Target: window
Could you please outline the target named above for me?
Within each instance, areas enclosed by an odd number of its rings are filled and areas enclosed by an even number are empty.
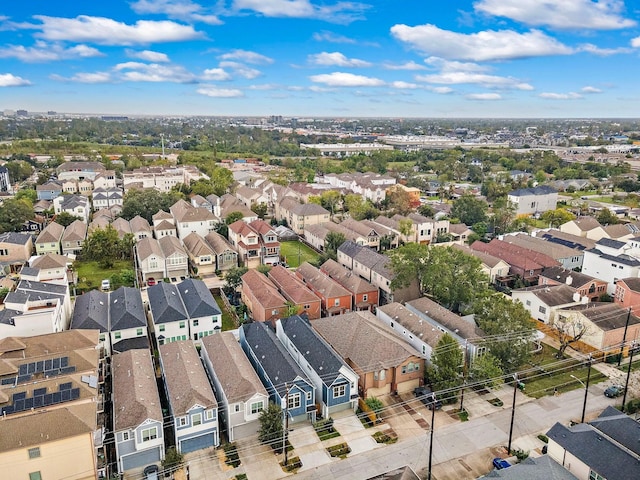
[[[337,306],[341,305],[340,304],[340,299],[338,298],[337,297],[334,301],[334,305]]]
[[[261,402],[259,402],[251,403],[250,408],[251,406],[251,414],[256,414],[262,411],[264,407],[263,404],[262,400]]]
[[[606,480],[606,478],[600,475],[592,470],[590,470],[589,476],[589,480]]]
[[[346,385],[342,384],[344,385],[340,385],[333,387],[333,397],[336,398],[345,396],[346,392]]]
[[[105,334],[100,334],[99,339],[101,341],[105,341]]]
[[[142,328],[138,328],[136,332],[137,337],[138,336],[142,336],[143,334],[143,330]]]
[[[160,325],[159,327],[159,331],[162,332],[166,331],[165,330],[165,325]]]
[[[288,399],[288,409],[295,409],[300,408],[301,404],[301,397],[300,393],[295,393],[293,394],[289,394]]]
[[[29,480],[42,480],[41,474],[40,471],[36,471],[38,472],[33,472],[29,473]]]
[[[200,413],[196,413],[195,415],[191,415],[191,426],[192,424],[195,428],[196,425],[200,425],[202,422],[202,414]]]
[[[114,336],[116,340],[120,339],[121,337],[121,332],[115,332],[115,335]]]
[[[196,327],[199,325],[199,319],[194,319],[193,322],[193,326]]]
[[[186,426],[187,424],[187,417],[185,416],[181,417],[178,417],[177,422],[177,423],[179,427]]]
[[[235,404],[234,406],[234,410],[236,413],[240,412],[241,408],[241,404]]]
[[[36,447],[28,449],[28,453],[29,459],[39,458],[41,456],[40,449],[39,447]]]
[[[402,372],[403,374],[410,373],[417,371],[419,371],[420,367],[419,363],[415,362],[409,362],[408,364],[402,367]]]
[[[0,249],[0,256],[7,256],[9,254],[8,249]]]
[[[306,392],[306,398],[307,402],[311,402],[312,400],[312,392],[310,391],[308,392]]]
[[[364,302],[368,301],[368,294],[363,294],[362,299],[363,303]]]
[[[213,420],[214,418],[214,410],[210,409],[205,411],[205,420]]]
[[[142,441],[144,442],[152,440],[157,438],[157,427],[153,427],[146,429],[142,430]]]
[[[179,328],[185,328],[185,324],[186,325],[184,321],[180,321],[182,322],[179,322]]]
[[[540,306],[539,309],[539,313],[546,314],[546,307]]]
[[[273,309],[272,311],[272,315],[276,315],[278,314],[278,310],[277,309]]]

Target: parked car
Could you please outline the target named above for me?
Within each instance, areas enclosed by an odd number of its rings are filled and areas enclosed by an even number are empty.
[[[110,280],[108,279],[103,279],[101,283],[101,290],[104,291],[109,291],[110,289]]]
[[[609,387],[604,391],[604,395],[609,398],[614,398],[619,396],[623,394],[624,392],[624,387],[620,385],[614,384]]]
[[[423,386],[421,387],[416,387],[414,390],[414,396],[420,400],[429,410],[432,410],[435,406],[435,410],[438,410],[442,408],[442,402],[436,399],[434,403],[433,398],[433,393],[429,387]]]
[[[156,285],[156,280],[153,278],[148,278],[147,283],[148,286],[152,286]]]
[[[510,467],[511,465],[509,462],[501,458],[494,458],[493,461],[493,466],[498,470],[504,469]]]
[[[145,468],[143,472],[144,476],[144,480],[158,480],[159,476],[159,467],[156,465],[150,465],[146,467]]]

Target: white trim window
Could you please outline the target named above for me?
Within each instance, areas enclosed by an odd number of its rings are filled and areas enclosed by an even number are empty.
[[[343,384],[342,385],[338,385],[333,387],[333,398],[337,398],[345,396],[346,392],[346,386],[347,385]]]
[[[295,393],[293,394],[289,394],[288,397],[288,409],[295,409],[300,408],[301,404],[301,397],[300,393]]]
[[[186,426],[187,424],[187,416],[181,416],[183,417],[178,417],[178,426],[181,427]]]
[[[142,430],[142,442],[144,442],[156,439],[158,436],[157,432],[157,428],[156,426],[145,429]]]
[[[210,409],[205,411],[205,420],[208,421],[212,420],[215,418],[214,411],[213,409]]]
[[[262,401],[258,401],[260,402],[254,402],[250,404],[250,408],[252,416],[253,415],[257,414],[260,412],[264,409],[264,405]]]
[[[197,413],[192,415],[191,416],[192,426],[196,426],[202,424],[202,415],[201,413]]]

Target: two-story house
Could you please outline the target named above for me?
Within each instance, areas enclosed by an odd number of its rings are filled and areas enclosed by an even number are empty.
[[[378,288],[338,263],[331,259],[329,259],[321,265],[320,271],[327,275],[351,293],[353,301],[351,310],[369,310],[378,305]]]
[[[202,360],[212,382],[214,392],[218,401],[219,409],[219,423],[226,433],[227,437],[230,442],[256,435],[260,427],[259,417],[262,411],[267,407],[269,396],[239,343],[231,332],[223,332],[219,334],[203,338],[201,353]]]
[[[242,286],[241,295],[242,301],[248,308],[253,319],[258,322],[272,322],[286,315],[288,310],[286,298],[280,294],[276,285],[265,275],[255,270],[248,270],[242,277]]]
[[[22,266],[29,260],[34,250],[33,237],[29,234],[25,233],[5,232],[0,234],[0,265],[8,269],[9,273],[19,271]]]
[[[634,315],[640,315],[640,278],[632,277],[620,279],[616,282],[616,287],[614,295],[614,302],[624,308],[629,309],[629,307]]]
[[[261,252],[262,248],[260,242],[260,235],[245,222],[241,219],[228,225],[228,234],[230,243],[238,253],[238,259],[241,264],[248,268],[255,268],[261,264]]]
[[[59,214],[65,212],[79,218],[88,224],[91,210],[88,198],[81,195],[62,195],[54,199],[53,203],[55,214]]]
[[[640,260],[635,256],[629,253],[633,253],[626,242],[606,238],[602,238],[596,242],[595,248],[584,251],[584,257],[582,273],[595,277],[607,282],[607,293],[614,296],[615,290],[615,285],[618,279],[640,276]]]
[[[147,220],[141,216],[137,215],[129,221],[131,232],[136,240],[139,241],[145,238],[153,238],[152,230]]]
[[[276,204],[276,210],[275,215],[278,220],[286,220],[289,226],[295,233],[300,234],[304,233],[305,226],[329,222],[331,213],[319,205],[311,203],[303,204],[293,197],[285,197]]]
[[[268,273],[268,277],[290,304],[295,305],[297,315],[305,314],[310,320],[316,319],[321,317],[322,309],[321,299],[305,286],[305,284],[292,272],[282,266],[279,265],[272,268]]]
[[[150,280],[154,281],[165,278],[165,255],[160,245],[159,241],[153,238],[144,238],[136,243],[137,264],[144,282],[148,282]]]
[[[180,200],[170,207],[170,211],[174,218],[178,236],[181,240],[191,233],[197,233],[203,237],[215,229],[216,219],[212,213],[207,208],[196,208],[184,200]]]
[[[62,253],[65,255],[71,254],[78,255],[82,250],[84,242],[87,236],[87,224],[80,220],[74,220],[65,230],[61,239]]]
[[[542,213],[547,211],[556,209],[557,205],[558,194],[556,190],[546,185],[536,186],[538,187],[515,190],[508,193],[507,198],[508,202],[514,205],[516,209],[516,215],[528,215]]]
[[[177,236],[177,229],[175,225],[175,220],[171,214],[167,212],[161,210],[152,216],[152,218],[154,235],[157,240],[165,236]]]
[[[188,254],[178,238],[171,236],[165,236],[158,241],[163,253],[165,260],[165,277],[173,279],[184,278],[188,277],[189,273],[188,268]]]
[[[317,296],[322,300],[322,312],[326,316],[341,314],[351,310],[353,302],[353,297],[350,291],[345,288],[315,267],[305,261],[295,272],[299,279]]]
[[[238,266],[238,253],[232,246],[226,238],[216,232],[211,232],[204,237],[214,253],[214,258],[215,270],[222,272]]]
[[[186,251],[189,257],[191,269],[194,272],[201,275],[207,275],[215,272],[216,268],[216,258],[215,253],[209,244],[203,237],[196,233],[191,233],[182,240]]]
[[[218,405],[205,371],[193,341],[187,340],[169,343],[159,346],[160,362],[165,391],[169,406],[177,450],[183,454],[211,447],[217,447],[220,443],[220,435],[218,423]]]
[[[280,262],[280,243],[274,229],[267,223],[260,219],[249,222],[248,226],[258,234],[260,246],[260,260],[261,264],[270,265]]]
[[[577,271],[565,269],[564,267],[557,266],[553,267],[545,268],[540,275],[538,281],[538,285],[554,285],[565,284],[573,288],[579,293],[581,297],[587,297],[591,301],[598,301],[601,296],[606,294],[607,284],[606,282]]]
[[[38,235],[35,242],[36,252],[37,255],[43,255],[48,253],[61,254],[61,242],[65,227],[53,221]]]

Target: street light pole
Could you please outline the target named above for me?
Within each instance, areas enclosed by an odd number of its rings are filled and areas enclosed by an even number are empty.
[[[509,436],[508,445],[508,454],[512,453],[511,452],[512,438],[514,421],[515,415],[516,397],[518,385],[519,381],[518,380],[517,373],[513,375],[514,382],[513,397],[513,401],[511,417]]]
[[[436,398],[434,392],[431,395],[431,413],[432,411],[431,420],[430,443],[429,454],[428,469],[428,473],[427,480],[431,480],[432,476],[432,466],[433,444],[433,439],[434,435],[436,402]]]
[[[284,412],[285,416],[284,421],[283,440],[284,466],[286,468],[288,464],[288,454],[286,442],[288,434],[288,426],[289,422],[288,415],[288,410],[289,394],[290,388],[286,383],[285,386],[286,391],[285,400],[285,408]]]
[[[631,370],[631,366],[636,346],[635,341],[633,341],[630,346],[630,354],[629,361],[626,378],[621,410],[624,414],[627,393],[630,375]]]
[[[583,405],[581,420],[581,423],[584,423],[586,410],[587,398],[590,379],[591,369],[592,359],[590,354],[588,361],[588,371],[586,383],[585,387],[585,391]]]
[[[626,337],[629,323],[631,314],[631,307],[629,307],[628,312],[626,319],[622,342],[619,357],[618,359],[617,366],[620,367],[625,345],[626,341]]]

